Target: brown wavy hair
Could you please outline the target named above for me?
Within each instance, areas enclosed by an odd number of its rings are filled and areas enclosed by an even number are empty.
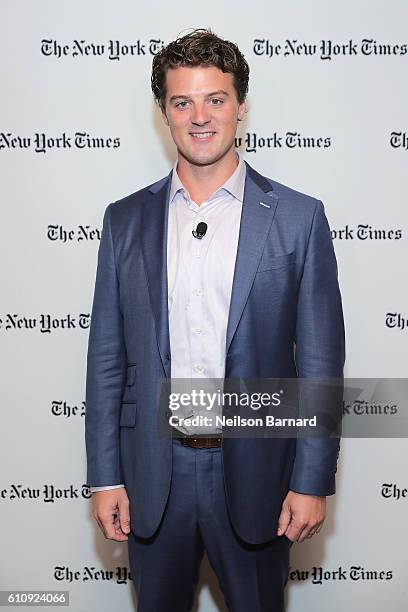
[[[215,66],[224,72],[231,73],[239,104],[245,100],[248,91],[249,73],[249,66],[243,55],[236,44],[219,37],[209,29],[197,28],[190,33],[171,42],[155,55],[152,62],[151,87],[155,101],[163,112],[165,108],[166,88],[166,74],[168,69],[180,66]]]

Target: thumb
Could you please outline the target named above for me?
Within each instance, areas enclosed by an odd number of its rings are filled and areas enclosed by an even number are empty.
[[[119,519],[121,528],[124,533],[129,533],[130,531],[130,521],[129,508],[129,504],[128,502],[124,503],[119,503]]]
[[[279,536],[285,533],[291,519],[291,513],[288,504],[283,504],[283,506],[279,517],[277,535]]]

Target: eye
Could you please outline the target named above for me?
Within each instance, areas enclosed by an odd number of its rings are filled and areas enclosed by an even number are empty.
[[[176,108],[177,107],[185,108],[184,104],[187,104],[187,102],[188,101],[184,100],[180,102],[175,104]]]
[[[214,105],[219,105],[223,104],[223,100],[219,99],[214,99],[216,98],[212,99],[211,98],[211,102],[218,102],[221,104],[216,104]]]

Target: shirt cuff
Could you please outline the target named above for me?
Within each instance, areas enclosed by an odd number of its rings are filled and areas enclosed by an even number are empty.
[[[92,493],[99,491],[114,489],[119,488],[124,488],[124,484],[120,484],[116,485],[105,486],[95,487],[90,487],[91,494]]]

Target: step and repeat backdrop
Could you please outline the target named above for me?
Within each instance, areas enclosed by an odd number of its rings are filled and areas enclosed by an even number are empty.
[[[261,173],[324,201],[337,257],[347,336],[346,377],[407,378],[408,293],[406,280],[408,248],[407,173],[408,151],[408,6],[403,0],[326,2],[209,0],[204,4],[91,0],[0,0],[0,120],[1,268],[0,339],[2,420],[0,479],[1,546],[0,589],[69,591],[72,612],[134,610],[136,605],[129,570],[126,544],[105,540],[91,514],[90,492],[85,485],[86,471],[84,434],[86,353],[102,216],[107,205],[167,175],[177,155],[149,88],[152,58],[163,45],[197,27],[210,27],[216,34],[238,43],[251,67],[247,114],[239,127],[236,144],[243,157]],[[408,579],[406,556],[408,492],[406,439],[402,430],[400,437],[350,437],[343,439],[339,461],[336,496],[328,498],[328,515],[320,535],[293,547],[287,593],[287,612],[360,610],[400,612],[405,609]],[[226,611],[217,581],[206,559],[202,567],[195,608],[196,612]],[[361,400],[347,409],[368,419],[377,409]]]

